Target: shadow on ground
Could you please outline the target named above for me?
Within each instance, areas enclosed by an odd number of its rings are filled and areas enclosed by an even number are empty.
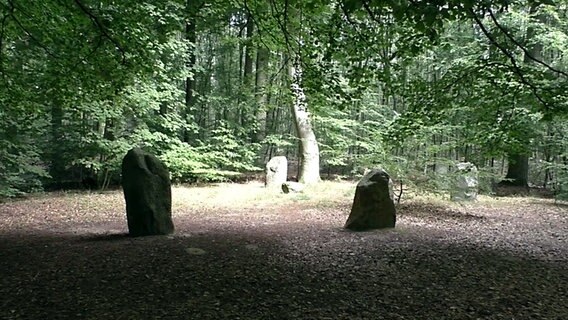
[[[123,233],[109,234],[15,234],[0,236],[0,251],[0,294],[3,298],[0,313],[2,319],[318,319],[557,319],[568,314],[566,260],[546,262],[470,245],[437,240],[427,234],[417,236],[411,228],[401,231],[353,233],[329,228],[294,228],[271,226],[245,229],[225,228],[202,228],[198,225],[180,228],[174,236],[142,237],[132,238]]]

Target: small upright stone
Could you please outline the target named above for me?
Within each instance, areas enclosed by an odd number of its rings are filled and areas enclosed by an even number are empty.
[[[473,201],[477,200],[478,188],[478,171],[475,165],[468,162],[456,163],[455,178],[454,186],[451,191],[451,199],[454,201]]]
[[[138,148],[135,148],[130,150],[124,158],[122,164],[122,183],[125,199],[129,233],[131,236],[164,235],[173,233],[174,227],[171,217],[171,184],[169,176],[169,172],[164,164],[156,157]]]
[[[286,182],[287,178],[287,160],[285,156],[278,156],[271,159],[266,166],[266,179],[265,186],[268,188],[281,188],[282,184]]]
[[[351,212],[344,228],[356,231],[362,231],[371,229],[394,228],[396,221],[396,212],[393,199],[389,186],[390,177],[384,170],[376,169],[367,173],[357,185],[355,196]]]

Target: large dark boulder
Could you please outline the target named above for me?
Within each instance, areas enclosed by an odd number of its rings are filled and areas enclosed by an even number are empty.
[[[351,212],[344,228],[356,231],[362,231],[371,229],[394,228],[396,221],[396,212],[389,185],[390,179],[389,175],[384,171],[379,169],[375,169],[367,173],[357,185],[355,196]]]
[[[161,235],[170,234],[174,232],[174,227],[171,217],[171,184],[169,176],[169,172],[164,164],[156,157],[138,148],[135,148],[130,150],[124,158],[122,164],[122,183],[125,199],[129,233],[132,236]]]

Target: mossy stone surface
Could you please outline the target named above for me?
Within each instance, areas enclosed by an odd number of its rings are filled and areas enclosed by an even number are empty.
[[[156,157],[138,148],[135,148],[130,150],[124,158],[122,164],[122,186],[124,192],[129,233],[132,236],[163,235],[174,233],[174,228],[171,211],[172,213],[171,183],[168,170],[164,164]]]
[[[363,231],[373,229],[394,228],[396,223],[396,211],[389,187],[390,176],[384,171],[379,169],[375,169],[367,173],[357,185],[354,199],[351,211],[348,219],[344,227],[354,231]]]

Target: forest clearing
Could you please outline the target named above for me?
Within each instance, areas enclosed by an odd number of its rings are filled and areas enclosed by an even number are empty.
[[[559,319],[568,318],[568,1],[502,0],[391,0],[233,0],[85,0],[63,1],[0,0],[0,293],[0,319]]]
[[[42,194],[0,204],[0,271],[1,319],[564,319],[568,314],[568,224],[566,203],[528,197],[498,198],[480,195],[478,202],[454,203],[437,196],[407,194],[397,206],[397,226],[393,229],[353,233],[343,229],[353,198],[355,184],[351,182],[322,182],[296,194],[284,194],[266,189],[259,183],[211,185],[173,188],[173,220],[177,231],[169,236],[128,237],[123,194],[119,191]]]

